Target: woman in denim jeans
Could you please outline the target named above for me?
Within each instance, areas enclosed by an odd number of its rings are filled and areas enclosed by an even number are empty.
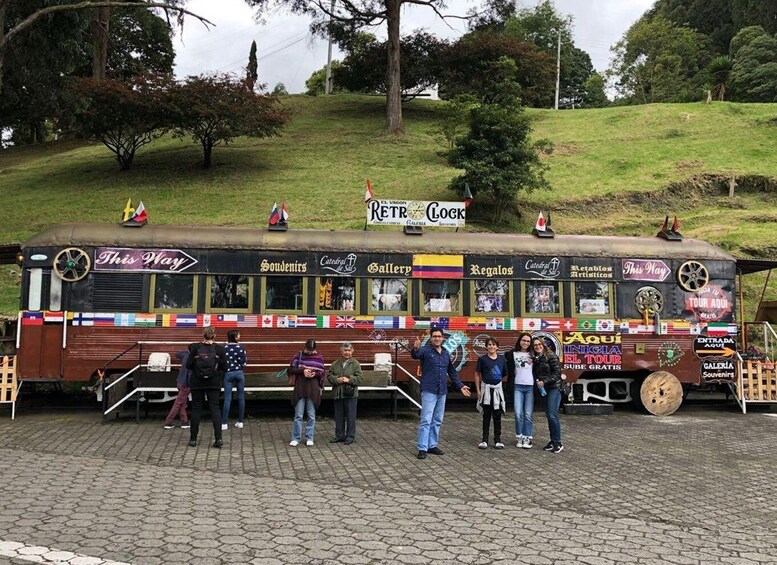
[[[561,452],[564,448],[561,439],[561,427],[559,413],[561,398],[559,387],[562,382],[559,359],[546,345],[542,338],[535,338],[531,341],[534,355],[533,362],[533,374],[537,387],[546,391],[545,399],[545,410],[549,428],[550,440],[544,447],[544,451],[550,451],[556,454]]]
[[[509,377],[513,379],[514,385],[515,432],[517,440],[516,447],[530,449],[533,445],[533,418],[534,396],[534,378],[532,372],[533,355],[531,351],[531,335],[527,333],[521,333],[516,341],[515,348],[505,355],[507,363]]]
[[[303,351],[299,352],[291,361],[288,371],[289,384],[294,387],[292,395],[292,404],[295,408],[294,421],[290,445],[295,448],[301,441],[303,415],[307,411],[308,419],[305,431],[306,446],[313,446],[316,416],[316,411],[321,401],[321,393],[324,388],[324,359],[316,350],[316,340],[308,339],[305,343]]]
[[[244,390],[245,382],[244,369],[247,363],[247,358],[246,353],[242,345],[239,345],[240,335],[238,331],[233,330],[228,332],[228,343],[224,348],[226,353],[227,369],[224,378],[224,399],[222,423],[222,430],[228,430],[228,419],[232,397],[232,389],[234,384],[237,390],[238,406],[238,419],[234,426],[239,429],[243,427],[245,409],[245,397]]]

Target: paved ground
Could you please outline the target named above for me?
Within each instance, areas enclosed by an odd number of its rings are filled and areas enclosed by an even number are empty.
[[[188,448],[186,430],[163,431],[160,418],[137,424],[127,418],[104,425],[98,414],[68,411],[20,414],[15,422],[0,410],[0,562],[19,564],[35,561],[49,563],[247,563],[536,563],[639,564],[777,563],[777,412],[742,415],[732,410],[693,408],[663,419],[624,411],[611,416],[562,416],[566,450],[558,456],[535,449],[478,450],[480,420],[476,413],[449,413],[443,426],[444,456],[415,460],[415,419],[412,413],[396,422],[376,415],[360,418],[357,442],[350,446],[328,444],[334,425],[328,417],[319,421],[316,446],[292,448],[288,445],[292,417],[251,419],[243,430],[229,429],[223,450],[210,448],[212,430],[207,425],[200,447]],[[538,414],[537,444],[548,440],[543,415]]]

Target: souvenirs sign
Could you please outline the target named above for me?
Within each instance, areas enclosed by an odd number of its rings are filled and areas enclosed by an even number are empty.
[[[733,360],[727,359],[712,359],[702,361],[701,370],[701,380],[705,383],[721,383],[732,382],[736,380],[736,372]]]
[[[146,249],[98,247],[95,251],[94,269],[106,271],[140,271],[170,273],[179,273],[195,265],[198,261],[190,255],[181,250],[167,249]]]
[[[465,225],[465,213],[466,207],[463,202],[416,201],[398,200],[371,200],[367,207],[367,224],[372,225],[430,226],[460,227]]]

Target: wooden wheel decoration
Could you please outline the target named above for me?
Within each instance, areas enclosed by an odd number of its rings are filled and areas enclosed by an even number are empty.
[[[640,397],[643,405],[647,411],[655,415],[662,416],[667,416],[672,414],[681,406],[683,399],[683,389],[681,384],[677,378],[672,374],[666,371],[658,371],[652,373],[643,381],[640,391]]]
[[[638,311],[642,314],[647,310],[649,314],[653,314],[662,312],[664,304],[664,298],[661,292],[657,289],[651,286],[646,286],[639,289],[635,295],[635,305]]]
[[[53,268],[57,275],[63,280],[67,282],[74,282],[83,279],[89,271],[91,264],[91,260],[86,252],[77,248],[66,248],[58,253],[54,259]]]
[[[709,273],[706,267],[701,263],[697,261],[687,261],[680,266],[677,272],[678,282],[683,289],[690,292],[695,292],[704,288],[709,281]]]

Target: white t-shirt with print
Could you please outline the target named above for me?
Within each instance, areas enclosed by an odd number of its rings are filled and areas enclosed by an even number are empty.
[[[513,358],[515,362],[515,385],[530,385],[534,384],[534,381],[532,373],[532,355],[528,352],[519,352],[513,351]]]

